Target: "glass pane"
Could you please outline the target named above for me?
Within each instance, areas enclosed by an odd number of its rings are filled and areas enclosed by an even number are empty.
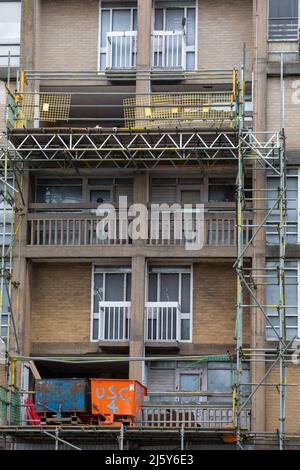
[[[186,341],[190,340],[190,320],[188,319],[182,319],[181,322],[181,340]]]
[[[272,18],[286,18],[297,17],[298,15],[298,0],[269,0],[269,17]]]
[[[216,392],[231,392],[232,388],[233,372],[227,369],[228,370],[208,370],[207,375],[207,387],[209,391]],[[231,397],[208,397],[208,401],[213,402],[231,402]]]
[[[35,202],[42,203],[52,204],[73,203],[78,203],[82,201],[82,187],[62,186],[58,187],[52,186],[38,186],[37,191],[37,201]]]
[[[124,299],[124,274],[106,274],[105,285],[105,300],[108,301],[123,301]]]
[[[111,191],[109,190],[91,190],[90,193],[90,202],[103,203],[109,201],[111,201]]]
[[[126,301],[130,301],[131,299],[131,274],[127,274],[126,279]]]
[[[199,191],[191,190],[182,190],[181,193],[181,202],[184,204],[192,204],[199,203],[201,199],[201,193],[199,189]]]
[[[182,274],[182,283],[181,302],[181,312],[184,313],[190,313],[190,274]]]
[[[200,385],[199,374],[180,374],[180,391],[197,391],[200,389]]]
[[[173,31],[175,30],[180,31],[184,28],[182,23],[184,16],[184,9],[182,8],[170,8],[166,10],[166,28],[164,28],[168,31]]]
[[[112,31],[130,31],[131,29],[131,11],[129,10],[113,10],[112,15]]]
[[[157,294],[157,274],[149,274],[148,279],[148,301],[151,302],[156,302],[158,301]]]
[[[155,9],[155,15],[154,30],[159,31],[163,30],[163,10],[161,9]]]
[[[103,274],[95,274],[94,277],[94,312],[98,312],[99,310],[99,305],[98,307],[99,302],[104,300],[103,283]]]
[[[189,46],[194,46],[195,44],[195,9],[193,8],[188,8],[187,11],[187,17],[186,30],[187,34],[186,39],[188,47]]]
[[[106,36],[110,29],[110,12],[108,11],[102,11],[101,14],[101,47],[106,47]]]
[[[178,298],[179,292],[179,278],[178,274],[161,274],[161,285],[160,300],[162,301],[166,301],[175,302],[179,300],[179,296]]]
[[[187,52],[186,57],[186,66],[187,70],[194,70],[195,68],[195,53],[193,52]]]
[[[200,376],[200,374],[194,374],[190,373],[192,374],[180,374],[180,391],[197,391],[201,389]],[[181,397],[180,400],[183,403],[195,402],[199,402],[199,397],[195,396],[190,396],[192,397]]]
[[[138,26],[137,21],[138,23],[137,15],[137,11],[135,8],[133,11],[133,30],[136,31],[137,31]]]
[[[221,181],[217,184],[210,181],[209,190],[209,201],[212,202],[234,202],[235,200],[235,195],[236,189],[234,184],[231,185],[229,182],[225,184]]]

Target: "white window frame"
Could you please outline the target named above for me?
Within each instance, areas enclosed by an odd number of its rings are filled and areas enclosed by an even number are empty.
[[[127,302],[131,304],[131,298],[130,301],[126,301],[126,297],[127,275],[132,273],[131,268],[125,266],[123,267],[117,266],[114,268],[113,266],[109,267],[105,266],[102,273],[103,275],[103,293],[104,293],[103,297],[105,298],[105,290],[106,274],[116,274],[120,273],[125,275],[123,286],[123,299],[125,299],[123,303]],[[98,319],[94,315],[94,291],[95,281],[96,267],[101,268],[101,264],[100,266],[99,263],[92,263],[92,267],[91,298],[91,305],[90,312],[91,310],[90,321],[90,342],[96,343],[99,342],[99,339],[93,339],[93,320]],[[116,300],[116,304],[118,303]]]
[[[296,339],[298,338],[299,340],[300,336],[300,260],[290,259],[287,261],[297,263],[297,266],[293,270],[297,270],[296,277],[297,281],[297,285],[296,289],[297,293],[297,307],[296,305],[297,311],[297,335],[298,335]],[[268,334],[267,333],[268,329],[267,327],[268,323],[266,320],[265,325],[265,338],[267,343],[271,343],[278,342],[278,338],[277,337],[272,339],[268,338]],[[270,318],[275,315],[271,315],[267,317]],[[271,259],[270,259],[270,261],[275,261]],[[276,269],[274,266],[274,270]],[[285,271],[286,273],[286,268]]]
[[[179,274],[178,278],[179,290],[178,298],[181,299],[182,279],[182,274],[190,274],[190,313],[184,313],[180,312],[179,327],[179,334],[181,339],[181,320],[189,319],[190,323],[189,340],[184,340],[180,339],[180,343],[192,343],[193,339],[193,265],[183,266],[181,268],[187,268],[188,271],[184,273],[180,271],[174,267],[170,266],[163,266],[161,265],[156,268],[161,269],[167,269],[166,273],[175,274]],[[162,271],[154,274],[157,274],[157,296],[160,300],[160,285],[161,287],[160,279],[161,273],[165,273]],[[150,273],[148,268],[146,279],[146,295],[147,303],[149,303],[149,290],[148,292],[149,286],[149,275]],[[161,302],[159,299],[157,302]],[[156,266],[153,266],[154,269]]]
[[[120,6],[116,2],[116,7],[104,8],[101,7],[102,2],[103,1],[99,0],[99,7],[98,30],[98,62],[97,60],[98,66],[98,71],[101,72],[105,71],[105,69],[101,69],[101,54],[105,54],[107,59],[107,53],[108,53],[106,44],[106,42],[104,47],[101,43],[101,16],[103,11],[109,11],[109,19],[110,23],[109,28],[110,32],[112,32],[112,23],[113,11],[116,10],[130,10],[130,14],[131,16],[130,21],[130,25],[131,29],[130,32],[134,32],[135,30],[133,29],[134,23],[134,10],[138,11],[137,7],[128,7]]]
[[[199,6],[199,2],[195,0],[195,5],[185,5],[183,0],[183,5],[179,3],[180,4],[172,4],[160,7],[155,5],[155,0],[154,3],[152,17],[152,32],[156,31],[155,28],[155,9],[163,9],[163,28],[162,32],[166,31],[166,10],[172,8],[184,8],[184,17],[187,18],[187,9],[192,7],[195,11],[195,45],[191,46],[185,45],[185,59],[184,63],[185,63],[184,69],[186,69],[187,57],[188,52],[195,52],[195,65],[194,69],[196,70],[198,66],[198,22]],[[164,2],[159,2],[162,3]]]
[[[294,42],[299,41],[299,33],[300,23],[299,19],[300,17],[300,1],[298,0],[298,21],[297,38],[293,38],[287,39],[289,38],[271,39],[269,36],[269,32],[270,8],[270,0],[268,0],[267,5],[267,41],[270,42]]]

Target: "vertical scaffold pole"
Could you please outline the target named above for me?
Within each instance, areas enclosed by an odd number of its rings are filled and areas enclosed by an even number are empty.
[[[243,216],[244,194],[244,167],[243,156],[242,135],[244,128],[244,116],[245,80],[244,75],[245,53],[244,49],[243,63],[240,69],[240,75],[238,85],[237,101],[238,105],[238,161],[237,184],[237,261],[236,268],[237,276],[236,321],[236,362],[235,407],[236,412],[235,417],[235,423],[237,438],[237,447],[241,450],[241,415],[240,411],[241,399],[241,386],[243,371],[242,356],[243,334],[243,290],[242,277],[244,258],[243,253],[244,249],[243,230]]]

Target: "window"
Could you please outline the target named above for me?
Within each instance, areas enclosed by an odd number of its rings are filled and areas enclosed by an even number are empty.
[[[37,179],[36,196],[36,201],[39,203],[53,204],[72,203],[78,203],[82,201],[82,183],[81,179]]]
[[[298,0],[269,0],[269,32],[268,34],[269,40],[298,40]]]
[[[178,335],[181,341],[191,341],[191,335],[192,302],[191,293],[192,291],[191,286],[192,280],[190,267],[153,267],[155,266],[149,268],[148,279],[148,295],[147,300],[151,303],[157,303],[157,310],[159,307],[160,302],[162,311],[166,313],[166,303],[178,303],[179,321],[179,330]],[[150,332],[156,329],[151,325],[147,325]],[[177,325],[176,318],[173,323]],[[150,322],[154,321],[152,316]],[[154,338],[148,337],[148,339],[156,339]]]
[[[184,204],[196,204],[201,202],[203,190],[203,178],[158,178],[154,177],[151,182],[151,201],[158,204],[165,203],[174,203],[176,202]]]
[[[209,362],[207,366],[207,390],[213,392],[217,392],[232,393],[232,387],[235,382],[235,378],[236,366],[234,363],[226,362]],[[250,369],[249,364],[243,363],[243,369],[241,391],[242,398],[247,397],[250,393],[250,386],[246,385],[250,382]],[[232,403],[232,396],[208,396],[208,402],[213,403]]]
[[[157,0],[154,15],[154,34],[156,41],[154,42],[153,67],[176,66],[181,66],[189,70],[195,69],[196,63],[196,13],[195,2],[182,2],[180,7],[169,6],[167,2]],[[167,40],[168,36],[158,34],[168,32],[177,39]],[[177,58],[182,56],[182,62]],[[182,34],[182,43],[179,39]],[[176,32],[177,36],[174,36]]]
[[[8,54],[10,53],[11,57],[10,61],[10,65],[14,67],[19,67],[20,41],[20,33],[21,11],[21,1],[10,1],[2,2],[1,0],[0,5],[0,66],[8,67]]]
[[[133,196],[133,178],[38,178],[36,182],[34,199],[36,203],[57,205],[60,204],[72,204],[84,202],[90,203],[96,205],[100,203],[118,203],[120,196],[127,196],[128,203],[132,202]]]
[[[296,337],[299,337],[299,302],[298,293],[300,262],[294,261],[287,261],[285,264],[286,305],[286,321],[287,337],[289,341]],[[276,305],[279,305],[280,296],[278,280],[278,261],[267,261],[266,280],[266,304],[275,306],[266,309],[269,322],[266,323],[266,338],[270,341],[278,340],[278,337],[273,329],[274,327],[278,335],[279,333],[279,314]]]
[[[111,2],[102,2],[100,16],[100,70],[104,70],[107,68],[131,68],[135,66],[136,62],[136,49],[137,15],[136,2],[115,3]]]
[[[103,340],[109,340],[113,341],[128,340],[129,336],[130,307],[131,291],[131,267],[105,267],[95,266],[93,273],[93,304],[92,327],[92,341]]]
[[[298,189],[299,173],[300,169],[287,169],[286,189],[286,204],[287,210],[286,214],[287,220],[287,243],[296,244],[300,242],[299,229],[299,204],[298,200],[299,194]],[[270,170],[267,177],[268,201],[268,210],[272,209],[267,221],[266,239],[268,244],[279,244],[278,230],[278,226],[280,218],[279,208],[276,204],[279,194],[279,188],[280,182],[278,176]]]
[[[234,202],[236,199],[236,183],[234,179],[210,178],[209,181],[209,197],[208,195],[209,202]]]

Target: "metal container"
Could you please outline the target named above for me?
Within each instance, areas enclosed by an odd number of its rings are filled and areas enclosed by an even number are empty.
[[[52,413],[60,414],[61,413],[86,413],[90,409],[88,397],[89,382],[85,379],[71,378],[73,379],[48,379],[36,380],[35,389],[35,405],[37,412]]]
[[[121,379],[91,379],[91,388],[92,414],[102,416],[105,421],[103,424],[113,424],[121,420],[135,421],[141,409],[145,395],[147,395],[147,389],[137,381]]]

